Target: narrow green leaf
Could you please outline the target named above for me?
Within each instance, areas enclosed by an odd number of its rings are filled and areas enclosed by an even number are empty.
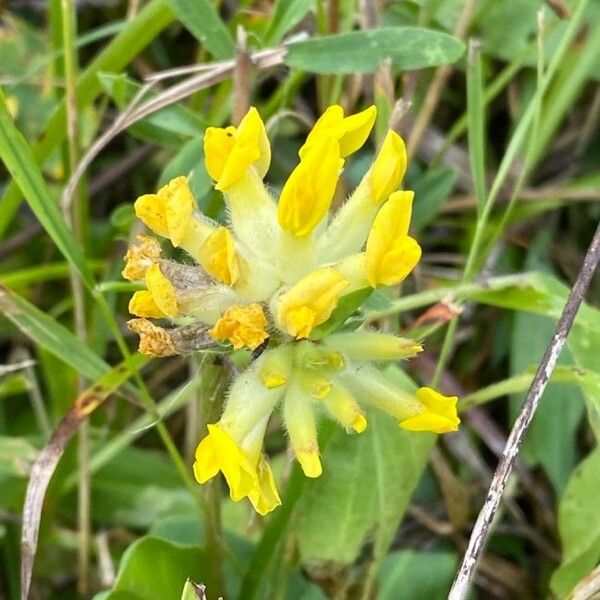
[[[232,36],[220,17],[212,2],[208,0],[168,0],[178,17],[189,31],[201,42],[216,59],[225,59],[234,56],[235,47]]]
[[[4,288],[0,287],[0,312],[11,321],[36,344],[46,349],[77,371],[90,379],[95,380],[106,374],[111,369],[104,361],[67,329],[49,315],[36,307],[23,298]]]
[[[313,5],[313,0],[276,0],[276,2],[266,31],[264,35],[264,41],[267,46],[276,44],[282,39],[285,34],[302,20],[311,9]]]
[[[464,51],[464,45],[457,39],[447,34],[432,30],[413,27],[400,27],[359,31],[307,40],[288,45],[288,52],[284,60],[287,65],[314,73],[346,73],[371,72],[377,69],[383,60],[389,58],[395,68],[405,71],[452,63],[459,59]]]
[[[469,48],[469,54],[467,64],[467,108],[468,130],[469,159],[479,211],[483,209],[486,199],[485,156],[484,95],[480,47],[478,42],[471,41]]]
[[[0,156],[17,185],[21,190],[27,202],[46,231],[66,258],[77,271],[90,290],[94,287],[94,280],[79,246],[65,222],[62,215],[45,182],[31,150],[24,137],[15,126],[7,110],[3,94],[0,88]]]
[[[0,476],[10,475],[25,478],[29,476],[31,468],[34,462],[38,452],[36,448],[29,443],[25,438],[16,437],[0,436]]]

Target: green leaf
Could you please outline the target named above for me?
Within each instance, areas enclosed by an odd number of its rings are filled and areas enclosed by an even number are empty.
[[[394,419],[386,415],[373,411],[368,415],[368,428],[361,435],[349,435],[339,428],[334,432],[323,453],[324,473],[320,478],[307,482],[299,515],[298,536],[300,553],[304,562],[317,562],[332,561],[348,565],[358,556],[367,536],[376,529],[375,556],[381,558],[386,552],[416,486],[427,463],[429,452],[435,441],[433,434],[408,432],[400,429]],[[405,375],[395,369],[388,369],[385,373],[406,389],[414,390]]]
[[[164,145],[168,144],[175,145],[180,145],[182,141],[182,136],[198,136],[203,134],[205,127],[203,119],[198,115],[180,103],[167,106],[128,128],[130,132],[145,141],[151,141]],[[103,87],[120,109],[124,109],[142,88],[140,84],[130,79],[123,73],[118,74],[110,73],[100,73],[99,78]],[[156,96],[155,92],[149,91],[144,96],[145,100]]]
[[[576,431],[581,420],[584,408],[583,396],[578,388],[565,384],[553,384],[548,386],[525,439],[521,454],[530,465],[542,464],[558,492],[562,492],[577,461],[576,448]],[[540,361],[553,334],[555,327],[553,321],[543,316],[520,311],[515,316],[512,331],[510,366],[512,375],[521,373],[527,369],[535,370]],[[550,231],[544,231],[537,235],[527,254],[524,266],[529,269],[538,268],[547,270],[551,268],[546,258],[549,254]],[[517,418],[525,397],[524,393],[511,397],[510,404],[511,421]],[[566,348],[559,357],[559,364],[565,365],[574,363]],[[571,339],[579,334],[580,328],[576,328],[571,335]],[[549,445],[547,439],[552,439],[553,443]]]
[[[189,31],[207,48],[216,59],[224,59],[232,57],[235,51],[235,47],[231,34],[224,24],[213,4],[210,0],[168,0],[178,17]]]
[[[106,374],[111,369],[100,357],[68,330],[48,314],[40,310],[23,298],[7,290],[0,287],[0,311],[36,344],[48,350],[77,371],[90,379],[95,380]]]
[[[205,579],[203,566],[206,561],[205,552],[199,547],[179,546],[156,537],[146,536],[131,544],[121,560],[116,581],[112,590],[105,600],[180,600],[182,590],[188,578],[198,581]]]
[[[346,73],[371,72],[376,70],[383,60],[389,58],[396,69],[405,71],[453,63],[464,53],[464,45],[458,40],[450,35],[432,30],[412,27],[399,27],[358,31],[297,42],[287,46],[288,52],[284,59],[286,65],[314,73]]]
[[[80,248],[66,224],[61,213],[44,180],[31,149],[20,132],[15,126],[7,109],[3,93],[0,90],[0,157],[23,194],[29,205],[44,228],[65,257],[78,272],[90,290],[94,285],[94,279],[86,263]]]
[[[471,172],[479,211],[482,211],[486,201],[485,145],[484,90],[480,50],[478,43],[472,42],[469,47],[469,54],[467,62],[467,103],[468,137],[469,156]]]
[[[564,598],[573,587],[597,564],[600,557],[600,505],[598,501],[598,483],[600,479],[600,449],[595,449],[574,471],[559,505],[558,523],[563,552],[562,563],[552,576],[550,587],[560,598]]]
[[[286,33],[301,21],[311,9],[313,5],[313,0],[277,0],[274,7],[267,29],[264,35],[264,41],[267,46],[274,45],[278,43]]]
[[[389,554],[384,560],[379,572],[378,600],[396,600],[400,598],[409,598],[413,600],[445,600],[452,584],[457,564],[457,557],[454,553],[406,550]]]

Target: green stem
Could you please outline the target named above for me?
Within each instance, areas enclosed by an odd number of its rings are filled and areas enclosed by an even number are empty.
[[[220,508],[222,496],[220,477],[214,477],[202,486],[205,505],[204,516],[204,530],[208,566],[211,578],[208,587],[211,596],[217,597],[225,594],[223,571],[224,541],[221,525],[221,513]],[[212,357],[203,356],[199,365],[201,377],[205,383],[200,390],[201,394],[200,403],[200,422],[202,434],[206,431],[206,425],[218,421],[222,411],[222,403],[223,395],[221,369],[210,362]]]

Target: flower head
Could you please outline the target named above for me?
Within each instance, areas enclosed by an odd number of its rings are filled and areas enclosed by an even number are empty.
[[[406,169],[406,153],[401,136],[390,130],[372,164],[355,191],[333,216],[330,209],[345,159],[366,143],[377,113],[373,106],[355,115],[346,116],[341,106],[332,106],[319,118],[299,152],[299,160],[275,201],[262,181],[270,165],[271,153],[263,122],[253,107],[237,127],[207,128],[204,140],[205,164],[217,190],[223,193],[230,221],[227,227],[211,221],[198,210],[186,178],[178,176],[154,194],[142,195],[135,203],[136,213],[148,228],[191,256],[186,265],[162,257],[158,241],[145,235],[128,251],[123,276],[146,284],[130,300],[130,311],[139,318],[129,321],[129,327],[140,335],[140,351],[155,357],[221,348],[218,343],[231,343],[234,349],[260,350],[250,365],[233,381],[221,418],[209,426],[195,453],[194,473],[200,484],[222,472],[234,500],[247,498],[261,515],[281,504],[273,474],[261,447],[270,416],[279,403],[291,447],[306,476],[317,477],[327,468],[320,456],[317,432],[318,415],[324,411],[347,430],[360,434],[368,427],[368,407],[379,409],[394,417],[402,428],[413,431],[447,432],[457,429],[456,398],[448,398],[426,387],[409,394],[390,380],[372,363],[410,358],[422,350],[419,342],[365,329],[331,332],[337,307],[352,292],[401,283],[420,260],[421,248],[409,234],[413,192],[397,190]],[[167,319],[175,326],[161,328],[148,319]]]

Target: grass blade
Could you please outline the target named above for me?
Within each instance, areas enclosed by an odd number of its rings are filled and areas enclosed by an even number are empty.
[[[0,157],[43,227],[65,257],[73,266],[90,290],[94,285],[94,279],[81,250],[64,220],[44,180],[31,149],[20,132],[15,126],[9,114],[4,100],[4,96],[0,89]]]
[[[483,209],[486,197],[485,164],[485,136],[483,88],[480,45],[477,41],[471,40],[469,46],[469,52],[467,64],[467,108],[469,159],[479,211]]]

